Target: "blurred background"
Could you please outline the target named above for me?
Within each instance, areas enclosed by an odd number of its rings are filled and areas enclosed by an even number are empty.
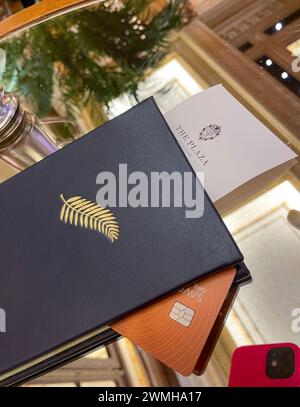
[[[17,98],[8,106],[15,112],[18,104],[26,113],[26,131],[13,136],[5,133],[0,124],[0,182],[4,180],[126,110],[143,99],[153,95],[164,113],[189,96],[220,82],[254,114],[296,152],[300,152],[300,0],[151,0],[63,1],[59,2],[6,0],[0,2],[0,79],[6,91],[14,94]],[[227,386],[231,353],[237,345],[289,341],[300,344],[300,334],[292,330],[292,310],[300,308],[299,255],[300,231],[286,217],[292,209],[300,210],[300,166],[296,166],[261,193],[230,213],[224,215],[224,219],[244,254],[254,278],[253,284],[241,289],[205,374],[184,379],[124,339],[33,381],[26,386],[173,386],[177,385],[208,386]],[[266,293],[265,286],[267,280],[270,288]]]

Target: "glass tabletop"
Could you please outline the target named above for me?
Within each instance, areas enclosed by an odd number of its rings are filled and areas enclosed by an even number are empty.
[[[294,93],[282,87],[287,68],[279,72],[280,82],[272,81],[271,75],[277,64],[268,55],[262,56],[260,46],[246,42],[238,49],[233,49],[223,33],[223,42],[212,32],[213,42],[206,38],[207,32],[205,26],[196,41],[202,41],[205,47],[215,46],[219,64],[210,56],[197,54],[192,48],[178,55],[177,46],[182,29],[192,24],[195,11],[187,0],[166,0],[148,1],[132,0],[122,1],[91,1],[63,13],[58,12],[40,23],[30,26],[0,40],[0,48],[6,53],[0,64],[0,79],[6,91],[15,93],[24,108],[38,117],[47,133],[59,148],[90,131],[148,97],[153,96],[164,113],[189,96],[221,81],[251,111],[298,152],[300,144],[298,140],[299,102]],[[232,340],[228,342],[228,336],[221,337],[211,366],[212,371],[224,364],[227,374],[229,367],[224,355],[230,353],[229,342],[239,346],[246,344],[288,341],[299,342],[299,330],[293,328],[293,323],[300,312],[299,293],[299,246],[300,230],[287,221],[289,210],[300,208],[299,167],[297,173],[291,173],[227,216],[225,221],[241,248],[254,279],[253,284],[242,288],[226,326]],[[234,38],[242,24],[233,28],[230,20],[228,38]],[[250,49],[252,61],[246,59],[239,51]],[[299,46],[298,41],[285,40],[291,49]],[[270,289],[266,290],[266,281]]]

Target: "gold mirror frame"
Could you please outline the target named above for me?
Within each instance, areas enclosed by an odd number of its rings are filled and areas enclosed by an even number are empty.
[[[76,9],[101,2],[101,0],[44,0],[23,10],[22,10],[0,22],[0,39],[18,32],[49,19],[54,15],[63,14],[73,9]]]

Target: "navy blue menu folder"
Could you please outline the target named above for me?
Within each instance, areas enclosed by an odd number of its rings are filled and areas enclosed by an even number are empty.
[[[81,208],[90,208],[91,214],[99,187],[96,183],[97,174],[105,170],[118,175],[119,164],[127,163],[128,172],[141,171],[150,177],[152,172],[192,172],[191,168],[154,101],[150,98],[0,185],[0,283],[0,308],[5,310],[7,317],[6,333],[0,333],[0,385],[7,385],[19,382],[67,361],[95,347],[115,339],[117,335],[107,328],[107,324],[182,287],[227,267],[239,264],[240,270],[236,275],[235,285],[249,280],[250,274],[242,263],[243,256],[206,193],[204,191],[204,212],[202,217],[186,219],[184,207],[121,207],[109,208],[106,224],[98,228],[92,217],[80,219],[72,209],[82,201]]]

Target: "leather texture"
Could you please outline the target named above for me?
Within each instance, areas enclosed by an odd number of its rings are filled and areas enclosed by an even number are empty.
[[[106,331],[99,334],[51,357],[48,358],[42,362],[18,373],[0,382],[0,386],[9,386],[22,384],[52,370],[56,369],[81,357],[87,353],[97,349],[102,346],[106,346],[111,343],[119,339],[120,335],[112,329],[107,329]],[[215,325],[204,349],[204,358],[199,359],[199,367],[197,363],[198,370],[202,372],[204,369],[212,353],[222,329],[224,323],[229,312],[231,304],[225,301],[220,314],[220,317]],[[240,286],[252,281],[251,275],[244,263],[236,265],[236,274],[230,291],[234,294],[237,293]]]
[[[60,194],[70,197],[79,195],[94,202],[97,194],[96,175],[102,171],[110,171],[117,174],[119,163],[128,163],[128,171],[142,171],[150,176],[151,171],[184,172],[192,170],[154,101],[151,97],[133,108],[0,185],[0,222],[1,226],[0,243],[0,305],[7,313],[7,332],[0,335],[0,373],[6,372],[89,332],[115,320],[185,285],[222,269],[242,262],[243,257],[211,201],[205,193],[204,215],[197,219],[185,219],[185,208],[112,208],[120,227],[120,238],[113,243],[101,234],[60,222],[59,215],[62,204]]]

